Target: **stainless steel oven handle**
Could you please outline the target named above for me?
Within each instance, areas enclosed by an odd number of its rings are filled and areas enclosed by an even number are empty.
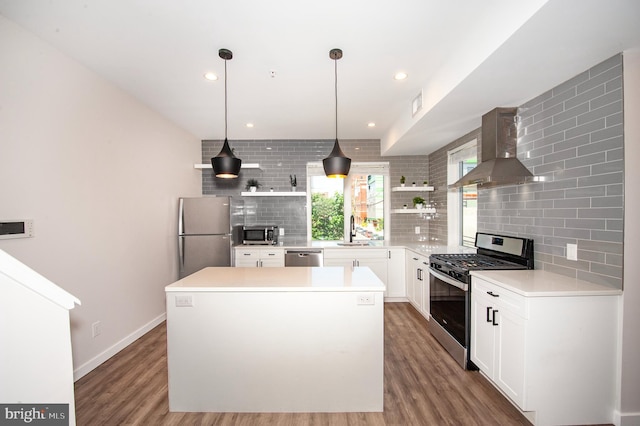
[[[468,291],[468,285],[464,283],[458,281],[440,272],[433,269],[434,268],[429,268],[430,273],[434,275],[434,277],[438,278],[446,283],[456,287],[464,291]]]

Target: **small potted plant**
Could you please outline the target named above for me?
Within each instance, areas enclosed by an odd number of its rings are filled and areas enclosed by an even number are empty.
[[[290,177],[291,191],[294,192],[296,191],[297,183],[297,179],[295,173],[294,175],[290,175]]]
[[[401,187],[404,187],[405,185],[406,180],[405,176],[401,176],[400,181]]]
[[[245,189],[249,190],[251,192],[256,192],[256,191],[261,185],[257,179],[255,179],[251,178],[250,180],[249,178],[246,184]]]
[[[416,187],[416,182],[412,182],[412,187]]]
[[[424,198],[420,197],[421,196],[417,196],[412,199],[415,208],[420,209],[422,209],[425,202]]]
[[[426,180],[423,181],[423,186],[428,186],[428,181]]]

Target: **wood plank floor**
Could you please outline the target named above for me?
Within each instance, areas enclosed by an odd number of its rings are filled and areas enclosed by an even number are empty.
[[[386,303],[385,308],[385,388],[383,413],[169,413],[168,408],[166,342],[166,327],[164,323],[154,329],[75,383],[77,425],[246,425],[424,425],[531,425],[480,373],[462,370],[428,332],[428,322],[407,303]]]

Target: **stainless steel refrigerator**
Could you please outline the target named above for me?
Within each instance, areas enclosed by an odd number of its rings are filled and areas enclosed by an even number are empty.
[[[179,267],[179,279],[189,275],[205,267],[214,266],[232,266],[233,246],[241,243],[242,226],[244,222],[243,203],[230,197],[202,197],[200,198],[179,198],[178,233]]]

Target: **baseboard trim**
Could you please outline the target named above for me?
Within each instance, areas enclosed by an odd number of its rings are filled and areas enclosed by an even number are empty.
[[[634,426],[640,424],[640,412],[630,413],[622,413],[617,410],[614,413],[614,417],[613,421],[614,425],[621,426]]]
[[[90,360],[74,370],[74,382],[78,380],[112,357],[142,336],[166,320],[166,313],[163,313],[137,330],[130,334]]]

